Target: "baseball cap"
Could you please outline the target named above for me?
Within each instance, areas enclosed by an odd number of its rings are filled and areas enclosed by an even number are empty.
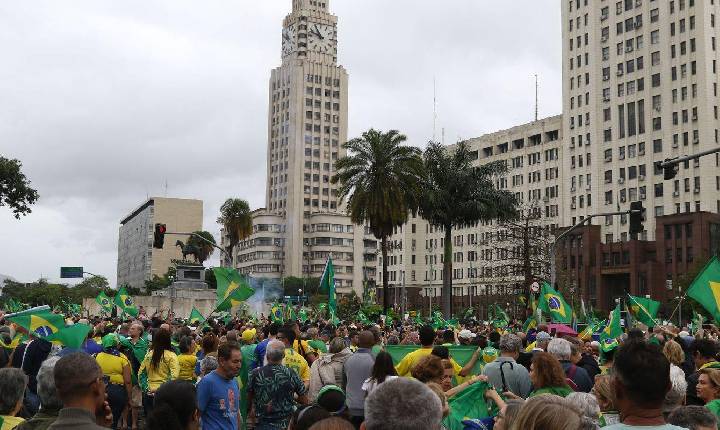
[[[243,341],[248,343],[253,341],[256,335],[256,329],[252,328],[254,329],[248,329],[244,330],[241,336],[241,337]]]

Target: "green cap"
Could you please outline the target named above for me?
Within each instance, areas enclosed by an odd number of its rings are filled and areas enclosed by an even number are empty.
[[[102,347],[105,348],[111,348],[116,346],[119,344],[119,340],[116,334],[112,333],[103,337],[101,343],[102,341]]]
[[[498,354],[498,350],[492,347],[487,347],[482,350],[482,356],[485,363],[489,363],[493,361],[497,358]]]

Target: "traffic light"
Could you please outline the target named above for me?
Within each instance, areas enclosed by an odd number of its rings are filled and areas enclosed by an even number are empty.
[[[679,170],[679,164],[675,164],[668,166],[663,167],[661,163],[667,162],[672,160],[670,159],[665,159],[664,162],[654,162],[658,170],[663,170],[664,180],[671,180],[675,178]]]
[[[164,236],[166,232],[166,225],[164,224],[156,223],[155,225],[154,236],[153,247],[158,249],[162,249],[164,244]]]
[[[644,230],[643,222],[645,219],[645,209],[643,206],[642,202],[639,201],[635,202],[631,202],[630,207],[631,212],[629,216],[630,220],[629,232],[632,237],[636,237],[636,235]]]

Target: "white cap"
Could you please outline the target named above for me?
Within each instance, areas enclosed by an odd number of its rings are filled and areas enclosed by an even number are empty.
[[[476,337],[476,334],[467,329],[463,329],[458,333],[458,337],[467,339],[471,339]]]

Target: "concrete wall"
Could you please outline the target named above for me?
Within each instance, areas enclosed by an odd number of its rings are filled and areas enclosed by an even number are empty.
[[[175,315],[181,318],[188,318],[194,306],[203,316],[210,315],[216,303],[215,298],[204,298],[206,299],[176,297],[174,305]],[[170,308],[170,298],[165,296],[135,296],[134,300],[137,307],[143,306],[148,316],[151,316],[155,311],[162,310],[166,313]],[[83,308],[91,313],[91,315],[100,315],[100,308],[94,298],[88,298],[83,300]]]

